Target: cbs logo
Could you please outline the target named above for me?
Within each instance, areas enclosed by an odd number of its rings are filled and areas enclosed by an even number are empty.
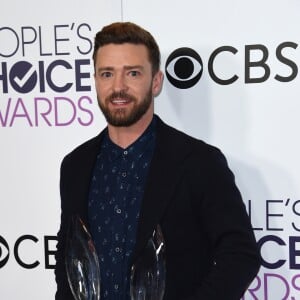
[[[280,82],[289,82],[295,80],[298,74],[298,68],[295,57],[298,44],[293,42],[283,42],[274,49],[270,49],[266,46],[262,44],[245,45],[241,50],[232,46],[221,46],[212,51],[208,58],[207,65],[208,74],[211,80],[216,83],[222,85],[230,85],[241,79],[246,84],[252,84],[263,83],[270,79]],[[192,87],[199,82],[203,72],[203,63],[201,57],[195,50],[185,47],[174,50],[169,56],[165,65],[165,70],[166,76],[171,84],[180,89],[187,89]],[[228,60],[227,55],[233,59],[240,59],[243,68],[242,71],[233,66],[228,71],[233,74],[224,74],[224,67],[220,66],[219,59]],[[288,72],[280,75],[282,68],[286,68]]]
[[[45,269],[55,269],[55,264],[50,262],[54,260],[54,256],[56,252],[56,248],[57,236],[44,236],[42,243],[36,236],[29,235],[23,235],[18,238],[15,242],[13,248],[13,254],[16,261],[18,265],[26,269],[31,269],[35,268],[40,265],[40,261],[37,259],[32,260],[34,261],[29,261],[25,258],[27,253],[24,253],[24,248],[22,247],[23,243],[30,243],[30,247],[39,246],[44,247],[42,248],[44,259]],[[8,262],[10,258],[10,247],[8,243],[4,237],[0,235],[0,269],[4,267]]]

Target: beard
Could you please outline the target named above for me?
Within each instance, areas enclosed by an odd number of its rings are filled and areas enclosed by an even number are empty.
[[[104,104],[98,97],[98,103],[101,110],[108,124],[117,127],[128,127],[134,124],[139,121],[142,117],[148,110],[151,104],[153,97],[152,91],[153,90],[149,89],[141,103],[138,103],[138,99],[134,96],[122,91],[113,93],[105,99]],[[115,99],[121,99],[119,98],[133,102],[133,106],[130,110],[127,108],[117,108],[112,110],[108,108],[108,104]]]

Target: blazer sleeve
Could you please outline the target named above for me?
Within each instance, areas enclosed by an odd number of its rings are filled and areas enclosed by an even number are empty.
[[[55,300],[75,300],[71,292],[68,282],[65,265],[65,244],[67,228],[67,222],[70,209],[69,210],[69,205],[67,201],[67,180],[68,176],[67,165],[67,158],[65,158],[62,163],[61,167],[60,182],[61,206],[61,221],[59,230],[58,235],[57,249],[55,257],[56,259],[55,275],[55,279],[57,284],[57,290],[55,296]]]
[[[196,201],[197,211],[201,212],[199,218],[204,229],[212,246],[213,254],[212,252],[213,262],[210,271],[200,286],[195,293],[189,300],[239,300],[242,296],[258,272],[260,265],[260,257],[258,249],[251,224],[239,191],[235,183],[234,176],[230,170],[223,154],[217,148],[213,148],[204,166],[206,176],[204,180],[205,188],[203,194],[197,196],[202,198],[202,201]],[[197,194],[199,183],[196,178],[204,178],[202,177],[194,176],[194,184],[195,194]]]
[[[65,157],[62,162],[60,172],[60,185],[61,207],[61,220],[58,235],[58,239],[56,257],[55,277],[57,285],[56,300],[74,300],[68,282],[65,267],[65,248],[66,236],[70,219],[73,215],[79,215],[85,223],[87,220],[87,197],[89,189],[90,177],[99,148],[102,132],[99,135],[87,141],[76,148]]]

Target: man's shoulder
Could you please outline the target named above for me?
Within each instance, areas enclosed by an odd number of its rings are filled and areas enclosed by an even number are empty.
[[[205,154],[203,153],[217,152],[221,152],[217,147],[206,142],[200,139],[194,137],[165,123],[159,118],[158,124],[159,123],[158,129],[160,137],[160,139],[164,141],[164,144],[174,148],[174,150],[181,151],[185,149],[190,151]]]
[[[200,139],[191,136],[179,130],[164,123],[162,123],[162,129],[163,133],[161,135],[164,139],[160,138],[161,144],[159,147],[160,151],[164,153],[164,157],[168,156],[174,162],[182,163],[185,166],[186,170],[192,170],[192,173],[198,172],[200,177],[202,173],[215,175],[216,174],[230,174],[226,157],[219,148]]]
[[[65,161],[76,159],[76,160],[80,158],[80,157],[84,157],[93,155],[97,152],[98,152],[103,134],[103,130],[101,133],[96,136],[93,137],[88,140],[77,146],[70,152],[65,155],[64,160]]]

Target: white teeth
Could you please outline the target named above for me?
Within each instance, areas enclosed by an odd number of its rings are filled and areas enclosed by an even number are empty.
[[[128,102],[128,100],[120,99],[116,99],[112,101],[112,103],[117,104],[123,104]]]

